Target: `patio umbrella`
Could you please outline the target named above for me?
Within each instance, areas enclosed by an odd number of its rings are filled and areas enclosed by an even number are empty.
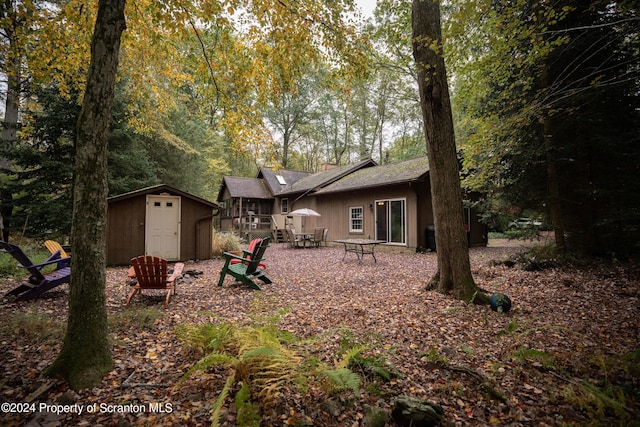
[[[306,217],[311,216],[315,217],[319,217],[322,215],[317,212],[311,209],[307,208],[301,208],[290,212],[289,215],[292,216],[299,216]],[[303,233],[304,231],[304,217],[303,219]]]

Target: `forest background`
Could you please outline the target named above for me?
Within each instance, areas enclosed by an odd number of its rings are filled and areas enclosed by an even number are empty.
[[[214,201],[223,175],[254,176],[259,166],[316,171],[325,163],[344,164],[369,157],[383,164],[426,154],[411,42],[411,1],[379,0],[372,17],[364,19],[351,0],[341,0],[326,6],[323,2],[296,3],[251,1],[183,2],[183,8],[167,14],[162,2],[140,1],[127,5],[127,28],[123,37],[109,148],[109,195],[116,195],[162,182]],[[540,216],[557,231],[570,236],[569,245],[588,252],[615,255],[637,252],[640,232],[639,50],[638,1],[454,1],[442,3],[444,46],[439,47],[447,61],[464,187],[485,194],[477,206],[490,226],[501,230],[513,216]],[[6,83],[3,87],[4,115],[2,136],[1,209],[6,234],[69,236],[71,209],[75,131],[83,95],[95,11],[93,1],[7,1],[0,6],[2,24],[0,59]],[[305,49],[311,39],[319,49]]]

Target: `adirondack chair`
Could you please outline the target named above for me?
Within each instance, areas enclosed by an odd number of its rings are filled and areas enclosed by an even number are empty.
[[[153,289],[158,290],[167,290],[165,302],[165,308],[167,308],[172,295],[175,295],[175,291],[177,280],[181,275],[184,267],[184,263],[176,263],[171,274],[168,273],[168,268],[167,261],[162,258],[154,256],[139,256],[131,259],[131,263],[134,270],[137,282],[129,295],[126,304],[128,308],[132,299],[137,294],[142,294],[143,290]]]
[[[61,263],[69,262],[70,256],[58,242],[51,240],[47,240],[44,244],[47,249],[48,249],[53,256],[57,251],[60,255],[61,260],[62,259]],[[65,264],[61,264],[58,268],[63,268]]]
[[[223,254],[225,258],[225,264],[221,271],[218,286],[222,286],[227,273],[249,287],[256,290],[260,290],[259,286],[255,281],[256,278],[267,284],[273,283],[266,275],[263,270],[259,268],[259,264],[263,261],[263,255],[269,245],[270,237],[267,237],[256,243],[254,250],[249,256],[243,257],[227,252]],[[230,263],[236,258],[239,262],[235,264]]]
[[[19,263],[18,267],[25,268],[29,273],[29,277],[20,283],[21,284],[5,294],[5,297],[15,297],[15,301],[21,301],[35,298],[43,293],[64,283],[69,283],[70,279],[70,258],[61,258],[60,253],[57,251],[41,264],[34,264],[24,252],[17,246],[4,241],[0,241],[0,245],[4,252],[11,254]],[[55,265],[57,270],[47,273],[42,273],[43,268],[51,265]]]
[[[53,254],[57,251],[59,251],[61,259],[62,258],[69,258],[70,256],[58,242],[53,240],[47,240],[44,244],[47,249]]]
[[[262,241],[261,237],[252,240],[249,244],[247,249],[243,249],[242,251],[231,251],[232,254],[250,259],[252,254],[255,249],[256,245]],[[243,262],[239,259],[235,259],[235,258],[230,261],[231,264],[237,264]],[[257,268],[266,269],[266,265],[262,263],[259,263]],[[245,264],[249,264],[246,261]]]

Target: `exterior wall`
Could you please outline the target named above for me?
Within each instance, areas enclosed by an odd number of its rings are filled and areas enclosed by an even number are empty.
[[[145,246],[146,193],[138,196],[115,202],[110,202],[108,206],[107,235],[107,264],[112,265],[125,265],[130,263],[130,259],[135,256],[144,254]]]
[[[417,224],[417,241],[418,243],[417,248],[426,248],[427,243],[426,240],[426,228],[434,225],[434,219],[432,205],[430,182],[429,182],[422,185],[417,194],[417,203],[420,214]]]
[[[212,248],[212,211],[211,207],[201,204],[194,200],[182,197],[181,202],[182,209],[180,253],[180,259],[185,260],[210,259]]]
[[[291,209],[310,208],[319,212],[323,216],[305,218],[305,230],[313,230],[316,226],[328,228],[327,241],[350,238],[363,238],[372,239],[376,236],[375,225],[375,204],[377,200],[398,199],[406,199],[406,245],[392,244],[387,245],[414,249],[427,247],[426,234],[427,227],[433,226],[434,221],[429,183],[419,182],[409,184],[405,184],[373,189],[369,191],[354,191],[322,195],[312,195],[299,200]],[[487,228],[479,222],[473,210],[470,214],[471,246],[477,246],[486,245]],[[363,207],[363,232],[354,233],[349,231],[349,207]],[[294,217],[288,219],[296,229],[301,230],[302,217]]]
[[[406,217],[406,245],[388,244],[392,246],[398,246],[416,248],[424,237],[424,230],[420,231],[421,224],[425,223],[425,211],[419,211],[418,207],[426,204],[425,198],[430,202],[427,216],[431,214],[430,197],[424,185],[411,185],[405,184],[381,188],[377,188],[371,191],[357,191],[315,196],[315,202],[316,208],[309,206],[323,215],[318,220],[317,225],[325,227],[329,229],[327,237],[327,241],[350,238],[362,238],[371,239],[375,238],[375,204],[377,200],[396,199],[405,199]],[[349,231],[349,207],[363,207],[363,232],[354,233]],[[420,217],[418,212],[423,212]]]

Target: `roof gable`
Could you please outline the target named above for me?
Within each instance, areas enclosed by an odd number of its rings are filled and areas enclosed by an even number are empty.
[[[307,193],[322,188],[359,170],[372,167],[377,165],[377,163],[371,159],[367,159],[356,164],[345,165],[312,174],[297,181],[287,188],[281,191],[279,195],[303,193]]]
[[[415,159],[373,167],[361,169],[347,175],[316,192],[315,194],[323,194],[335,192],[354,190],[401,183],[418,181],[424,178],[429,170],[428,162],[426,157],[421,157]]]
[[[265,167],[260,167],[257,177],[258,179],[262,178],[265,182],[265,184],[272,195],[276,195],[297,181],[310,175],[312,173],[308,172],[296,171],[283,169],[275,170]]]
[[[244,198],[267,199],[272,199],[271,195],[265,186],[262,179],[225,176],[218,195],[218,201],[221,201],[224,193],[224,189],[227,188],[231,197],[236,198],[242,197]]]

